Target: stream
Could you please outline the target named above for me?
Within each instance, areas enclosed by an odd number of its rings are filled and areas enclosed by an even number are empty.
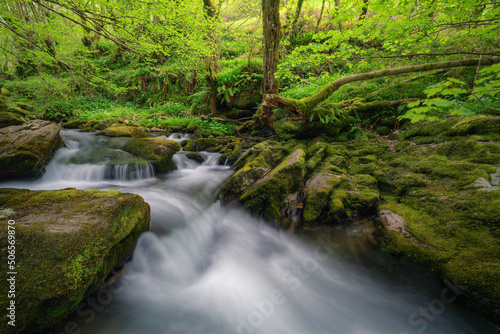
[[[182,151],[173,156],[179,170],[156,176],[151,165],[118,149],[121,139],[104,137],[75,130],[62,130],[65,146],[58,150],[46,169],[46,173],[37,180],[3,182],[0,186],[44,190],[65,188],[115,190],[139,194],[151,205],[151,228],[141,236],[123,277],[93,298],[87,298],[76,312],[65,321],[62,326],[46,333],[147,334],[230,334],[338,334],[499,333],[494,326],[481,320],[461,305],[451,289],[381,254],[373,242],[370,224],[355,223],[319,228],[310,232],[291,235],[278,230],[246,213],[239,206],[222,207],[217,199],[217,189],[233,172],[229,166],[218,165],[218,153],[200,152],[206,160],[201,164],[187,158]],[[186,135],[175,134],[170,139],[183,140]]]

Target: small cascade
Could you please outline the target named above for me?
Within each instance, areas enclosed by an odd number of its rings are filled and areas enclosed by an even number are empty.
[[[149,163],[144,164],[132,164],[118,165],[110,166],[109,171],[111,171],[111,175],[110,175],[109,179],[118,181],[122,181],[139,180],[153,178],[154,176],[154,167]]]
[[[205,159],[205,160],[202,165],[205,166],[211,167],[219,165],[218,164],[218,160],[221,155],[220,153],[201,152],[199,152]]]
[[[64,144],[68,149],[73,150],[77,150],[79,147],[79,143],[76,141],[68,138],[64,138],[63,140]]]
[[[187,157],[185,154],[178,154],[180,153],[173,155],[173,160],[174,162],[180,170],[189,169],[194,169],[201,165],[196,161]]]
[[[164,138],[172,140],[179,142],[181,142],[185,140],[189,140],[194,138],[193,134],[187,133],[173,133],[169,136],[168,137],[163,135],[158,137],[159,138]]]
[[[130,164],[117,165],[107,164],[96,165],[92,164],[75,164],[52,166],[53,168],[47,170],[45,178],[55,181],[63,181],[68,182],[73,181],[77,182],[81,181],[88,182],[113,181],[131,181],[136,180],[149,179],[154,177],[154,170],[152,165],[148,163],[132,163]]]

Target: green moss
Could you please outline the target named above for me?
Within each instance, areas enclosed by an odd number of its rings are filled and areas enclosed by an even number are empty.
[[[0,112],[6,112],[8,107],[8,103],[6,97],[2,95],[0,95]]]
[[[4,88],[1,88],[0,93],[3,96],[9,96],[11,95],[10,91]]]
[[[65,128],[72,129],[76,129],[82,127],[85,123],[84,121],[80,120],[74,120],[66,122],[62,125]]]
[[[334,188],[340,184],[340,176],[330,172],[324,173],[317,173],[306,183],[305,192],[304,211],[303,216],[306,227],[310,226],[318,222],[318,218],[323,215],[328,204],[330,194]]]
[[[388,135],[392,132],[390,128],[387,126],[380,126],[376,128],[376,133],[382,136],[384,136]]]
[[[186,128],[186,132],[190,133],[194,133],[199,127],[197,124],[193,123],[189,123]]]
[[[214,152],[216,151],[218,152],[221,148],[222,150],[223,145],[227,144],[227,140],[226,139],[218,138],[200,138],[196,140],[196,144],[199,150],[202,151],[210,151]]]
[[[241,202],[254,213],[262,212],[265,217],[270,220],[275,220],[279,218],[279,208],[283,207],[283,202],[287,195],[297,191],[305,175],[305,151],[299,148],[294,151],[294,152],[284,159],[282,163],[271,171],[270,173],[251,186],[240,198]]]
[[[196,152],[188,152],[187,154],[186,152],[186,157],[199,163],[203,163],[205,160],[205,158],[200,154]]]
[[[25,103],[21,102],[17,102],[16,105],[18,107],[24,110],[30,111],[32,112],[36,110],[36,107],[32,105]]]
[[[18,114],[9,112],[0,112],[0,128],[2,128],[14,125],[18,125],[22,124],[26,122],[26,119],[22,116]]]
[[[21,129],[18,137],[6,137],[0,141],[0,148],[3,152],[0,156],[0,177],[4,176],[11,177],[40,176],[43,172],[45,166],[55,152],[62,144],[62,140],[58,133],[59,131],[57,127],[49,122],[39,121],[29,121],[32,122],[42,122],[46,123],[42,127],[47,126],[52,128],[46,131],[53,131],[54,137],[48,136],[42,132],[29,140],[23,138],[28,135],[23,133],[24,130],[28,131],[30,126],[28,123],[28,129]]]
[[[129,257],[140,233],[149,227],[149,206],[137,195],[95,191],[89,192],[66,189],[57,191],[16,192],[10,195],[0,197],[0,207],[13,208],[16,213],[12,217],[16,222],[16,260],[18,266],[16,304],[23,312],[16,313],[16,328],[21,332],[30,332],[43,329],[56,323],[75,309],[81,300],[95,291],[101,285],[112,268],[124,261]],[[0,234],[2,239],[6,241],[7,221],[0,221],[2,227]],[[5,308],[7,301],[5,296],[0,297],[0,304]],[[6,248],[1,250],[2,256],[6,257]],[[5,279],[0,285],[5,290]]]
[[[222,186],[220,191],[222,195],[226,198],[230,198],[239,197],[253,184],[258,180],[263,177],[272,169],[266,161],[263,155],[259,155],[248,162],[244,167],[240,169],[227,180]]]
[[[416,137],[423,137],[434,138],[434,142],[442,142],[446,140],[447,136],[451,129],[460,119],[456,118],[450,118],[444,121],[434,121],[415,125],[407,132],[402,135],[406,139],[412,139],[414,142]]]
[[[306,162],[306,166],[308,173],[312,173],[325,157],[327,153],[328,144],[320,140],[314,140],[307,146],[306,153],[307,160]]]
[[[140,129],[136,127],[130,126],[126,126],[119,124],[114,124],[97,133],[99,135],[104,135],[112,137],[125,137],[140,138],[144,138],[148,136]]]
[[[500,144],[496,142],[486,141],[482,141],[482,136],[473,136],[461,137],[457,137],[447,142],[442,144],[436,149],[436,153],[446,156],[455,160],[460,160],[482,164],[492,164],[490,165],[500,164]]]
[[[484,164],[476,164],[464,161],[453,161],[443,156],[437,155],[430,155],[411,167],[412,171],[419,173],[427,174],[434,179],[450,178],[456,181],[456,186],[464,186],[472,183],[477,179],[481,177],[488,179],[490,174],[495,172],[496,169],[492,166]]]
[[[375,163],[362,164],[359,160],[359,158],[354,158],[356,159],[353,159],[350,166],[349,171],[350,174],[372,174],[377,168],[377,164]]]
[[[157,172],[166,172],[177,168],[172,160],[172,156],[181,149],[181,145],[177,142],[172,140],[160,138],[134,138],[125,145],[123,149],[124,150],[130,153],[148,160],[152,163]]]
[[[450,132],[451,135],[457,135],[464,136],[462,135],[481,134],[492,134],[496,135],[500,134],[500,117],[487,116],[481,115],[476,116],[468,117],[460,121],[451,127]]]
[[[187,151],[195,152],[198,151],[195,140],[188,140],[184,147],[184,150]]]
[[[368,155],[366,156],[362,156],[358,158],[358,161],[363,164],[376,163],[377,163],[377,157],[373,155]]]
[[[23,117],[26,118],[30,116],[30,113],[27,111],[21,108],[16,106],[17,107],[9,107],[6,111]]]

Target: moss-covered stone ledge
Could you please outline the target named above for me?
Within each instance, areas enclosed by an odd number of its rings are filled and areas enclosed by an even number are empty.
[[[101,131],[97,132],[98,135],[104,135],[112,137],[125,137],[140,138],[144,138],[148,136],[144,133],[144,131],[137,127],[124,125],[122,124],[114,124]]]
[[[76,309],[80,302],[99,288],[113,268],[120,265],[130,257],[140,233],[149,229],[150,208],[139,195],[120,193],[116,191],[100,191],[96,190],[82,191],[71,189],[52,191],[35,191],[0,189],[0,250],[2,258],[7,259],[8,221],[15,221],[15,254],[16,292],[16,326],[8,329],[13,333],[26,333],[38,331],[55,324]],[[9,301],[5,292],[0,295],[0,307],[5,310]],[[4,278],[0,283],[0,291],[7,291],[7,282]]]
[[[62,144],[62,140],[59,134],[60,128],[57,124],[47,121],[37,120],[33,120],[19,125],[11,126],[0,129],[0,179],[19,177],[25,177],[38,176],[42,174],[45,166],[55,152]]]
[[[441,278],[457,284],[457,289],[467,296],[466,301],[470,307],[500,322],[500,233],[500,167],[500,117],[475,116],[468,118],[451,118],[442,122],[433,122],[415,125],[397,137],[391,145],[392,149],[381,152],[376,149],[372,152],[377,158],[367,170],[377,180],[381,195],[379,220],[384,227],[381,234],[381,248],[387,253],[421,268]],[[364,158],[370,152],[363,152],[357,158]],[[384,140],[376,144],[384,148]],[[392,223],[387,223],[387,216]]]
[[[152,163],[157,172],[165,172],[176,169],[176,165],[172,160],[173,155],[181,149],[181,145],[177,141],[161,138],[134,138],[123,147],[124,150],[130,153],[148,160]]]

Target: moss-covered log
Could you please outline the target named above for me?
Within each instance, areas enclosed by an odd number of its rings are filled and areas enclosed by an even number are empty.
[[[312,96],[300,99],[284,98],[272,93],[268,93],[264,90],[263,103],[263,110],[278,108],[286,110],[296,115],[301,115],[307,120],[315,107],[328,98],[342,86],[349,83],[360,81],[364,81],[382,77],[398,75],[408,73],[419,72],[450,68],[461,67],[476,66],[480,63],[482,66],[495,64],[500,62],[500,57],[495,57],[486,59],[471,59],[441,62],[418,65],[406,66],[347,76],[334,81],[328,84],[316,94]]]

